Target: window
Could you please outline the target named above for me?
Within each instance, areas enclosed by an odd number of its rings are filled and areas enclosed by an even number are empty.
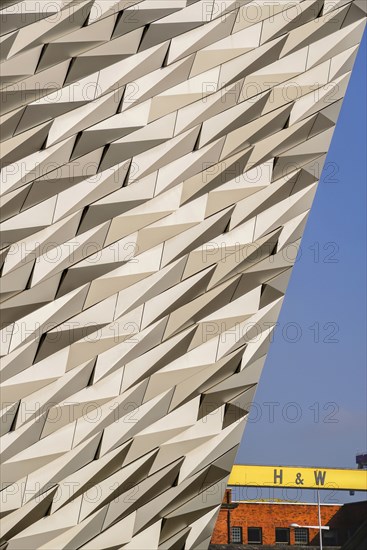
[[[249,527],[248,530],[248,544],[262,544],[262,529],[259,527]]]
[[[289,544],[290,538],[290,532],[289,528],[277,528],[275,529],[276,539],[276,543]]]
[[[231,526],[231,542],[234,543],[241,543],[242,545],[242,528],[237,526],[233,526],[232,528]]]
[[[336,529],[331,529],[329,530],[323,530],[322,538],[325,545],[326,546],[334,546],[338,545],[338,534]]]
[[[307,545],[309,542],[309,536],[308,529],[306,528],[296,528],[295,531],[295,544]]]

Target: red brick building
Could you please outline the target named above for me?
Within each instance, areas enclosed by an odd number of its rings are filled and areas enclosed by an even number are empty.
[[[227,490],[215,527],[211,543],[215,545],[221,545],[230,543],[248,545],[295,545],[310,546],[319,544],[319,538],[318,529],[311,529],[303,527],[295,528],[290,524],[297,524],[301,526],[318,526],[318,504],[278,502],[235,502],[231,500],[231,491]],[[322,525],[330,527],[329,531],[323,531],[323,538],[324,546],[340,546],[345,543],[356,530],[360,527],[367,517],[367,502],[358,502],[350,504],[340,505],[321,504],[321,513]]]

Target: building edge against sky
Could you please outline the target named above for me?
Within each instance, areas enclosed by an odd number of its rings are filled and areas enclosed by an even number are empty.
[[[362,0],[308,0],[294,3],[264,2],[254,11],[247,1],[187,0],[165,5],[143,2],[81,2],[37,3],[29,10],[20,2],[4,2],[1,11],[3,40],[2,139],[3,264],[2,275],[3,310],[2,425],[3,541],[8,550],[24,548],[57,549],[206,549],[258,382],[355,59],[365,25],[366,7]]]
[[[255,399],[254,407],[248,418],[246,431],[236,458],[236,462],[323,465],[354,468],[354,454],[367,448],[365,420],[366,412],[366,314],[366,218],[365,214],[366,194],[366,112],[365,99],[367,82],[365,67],[367,36],[365,31],[361,44],[313,205],[302,240],[301,246],[286,295]],[[337,492],[338,502],[356,499],[345,493]],[[350,136],[353,146],[344,154],[346,136]],[[301,496],[309,502],[309,495]]]

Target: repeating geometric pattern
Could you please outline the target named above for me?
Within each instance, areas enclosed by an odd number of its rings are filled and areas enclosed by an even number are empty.
[[[2,35],[1,39],[2,329],[2,549],[84,550],[143,549],[177,550],[207,548],[229,472],[233,463],[315,192],[364,28],[366,0],[11,0],[1,2]]]

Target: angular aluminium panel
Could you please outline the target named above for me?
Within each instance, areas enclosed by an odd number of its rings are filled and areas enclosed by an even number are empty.
[[[2,212],[2,420],[2,549],[152,549],[177,550],[206,548],[261,371],[354,62],[365,24],[365,0],[49,0],[12,1],[1,2]]]

